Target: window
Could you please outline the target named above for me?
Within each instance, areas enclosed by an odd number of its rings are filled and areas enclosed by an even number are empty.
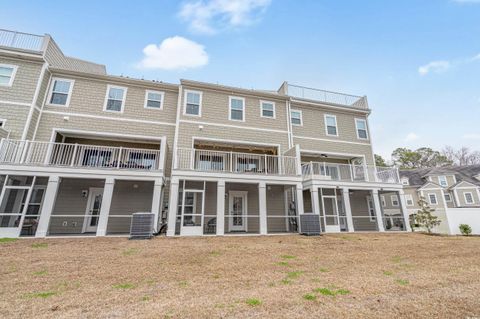
[[[364,119],[355,119],[356,128],[357,134],[357,138],[360,139],[368,139],[367,124],[366,120]]]
[[[439,184],[440,185],[444,187],[447,187],[448,185],[446,176],[438,176]]]
[[[474,204],[474,200],[473,195],[471,192],[465,192],[464,195],[465,200],[466,204]]]
[[[451,195],[450,193],[445,193],[444,196],[446,202],[452,202]]]
[[[144,107],[146,108],[157,109],[163,109],[164,92],[152,91],[147,90],[146,93],[145,99],[145,103]]]
[[[402,185],[409,185],[409,179],[407,178],[402,178],[401,181]]]
[[[104,111],[117,112],[123,112],[127,88],[114,86],[109,85],[107,88],[107,93],[105,102]]]
[[[291,124],[297,126],[301,126],[303,125],[302,112],[298,110],[291,110],[290,115],[291,120]]]
[[[0,128],[4,128],[6,123],[6,119],[0,119]]]
[[[325,122],[326,130],[326,134],[330,136],[338,136],[338,134],[336,116],[332,115],[325,115]]]
[[[375,221],[376,219],[376,214],[375,212],[373,200],[371,196],[367,196],[367,205],[369,213],[370,221]]]
[[[184,100],[185,98],[184,111],[184,115],[199,116],[201,116],[201,112],[202,94],[201,92],[193,91],[187,91],[189,90],[185,91],[185,95]]]
[[[405,195],[406,205],[409,206],[414,206],[414,203],[413,198],[411,194],[407,194]]]
[[[274,119],[276,117],[275,110],[275,103],[273,102],[264,101],[260,101],[261,109],[261,117],[272,118]]]
[[[17,66],[12,65],[0,64],[0,86],[12,86],[17,69]]]
[[[245,99],[244,98],[234,97],[229,97],[229,120],[240,121],[245,121],[244,114],[245,103]]]
[[[382,207],[385,207],[386,205],[386,200],[384,195],[379,196],[381,197],[381,201]]]
[[[398,197],[397,195],[391,195],[391,200],[392,206],[399,206],[399,202]]]
[[[71,93],[73,88],[74,81],[72,80],[56,78],[52,78],[52,82],[49,94],[48,103],[50,105],[68,106],[70,102]]]
[[[438,201],[437,200],[436,194],[431,193],[433,194],[428,194],[429,202],[432,205],[437,205]]]

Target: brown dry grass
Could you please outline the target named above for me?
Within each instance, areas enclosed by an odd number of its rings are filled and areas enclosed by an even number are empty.
[[[349,317],[455,317],[480,316],[480,238],[450,237],[437,237],[418,234],[338,234],[319,237],[281,236],[259,237],[159,238],[148,241],[129,241],[123,238],[106,238],[22,240],[0,244],[0,316],[6,318],[47,317],[118,318],[135,317],[158,318],[209,318],[232,317],[246,318]]]

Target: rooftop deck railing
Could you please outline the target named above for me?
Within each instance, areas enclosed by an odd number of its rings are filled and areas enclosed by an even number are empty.
[[[247,174],[276,175],[292,176],[299,175],[297,171],[297,158],[290,156],[284,156],[260,154],[232,152],[218,151],[184,148],[178,148],[174,168],[182,170],[190,170],[210,172],[240,173]]]
[[[34,51],[42,51],[43,42],[44,40],[44,36],[8,30],[0,29],[0,46],[9,47],[19,49]]]
[[[302,175],[305,179],[309,178],[314,179],[351,182],[376,182],[394,184],[398,184],[399,182],[398,169],[390,167],[379,167],[364,165],[341,164],[322,162],[311,162],[302,164]]]
[[[288,91],[288,96],[304,99],[339,105],[346,106],[363,109],[368,109],[368,104],[367,100],[365,96],[358,96],[335,92],[312,88],[289,84],[288,85],[287,89]]]
[[[78,144],[12,140],[3,138],[0,142],[0,164],[65,167],[103,169],[116,169],[153,171],[162,169],[160,162],[160,150],[150,149],[142,149],[106,146]]]

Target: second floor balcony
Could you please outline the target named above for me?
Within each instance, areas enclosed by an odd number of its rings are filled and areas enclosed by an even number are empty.
[[[163,169],[163,163],[161,163],[161,149],[146,149],[99,145],[94,145],[71,143],[63,143],[2,139],[0,143],[0,164],[4,164],[36,166],[63,167],[93,169],[127,170],[148,171],[159,171]]]
[[[248,153],[207,150],[191,148],[178,148],[177,150],[174,169],[183,170],[190,170],[206,172],[245,174],[267,175],[296,176],[300,174],[297,168],[297,158],[293,156],[275,155]]]
[[[358,165],[352,164],[342,164],[323,162],[310,162],[302,164],[302,175],[304,179],[315,179],[331,181],[354,182],[370,182],[394,184],[399,184],[400,182],[397,168],[391,167],[382,167],[359,164]]]
[[[45,37],[44,36],[26,33],[8,30],[0,29],[0,47],[6,47],[11,48],[38,52],[42,51]]]

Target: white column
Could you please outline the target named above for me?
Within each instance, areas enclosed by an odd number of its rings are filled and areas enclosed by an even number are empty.
[[[216,223],[216,235],[224,235],[225,223],[225,181],[220,179],[217,183],[217,209],[216,216],[217,214]]]
[[[296,189],[296,200],[297,216],[304,214],[304,210],[303,193],[303,185],[301,184],[297,184]]]
[[[60,182],[59,176],[54,175],[49,177],[49,178],[43,201],[43,203],[37,228],[35,237],[44,237],[47,235],[51,214],[53,210]]]
[[[346,219],[347,224],[348,232],[354,232],[354,227],[350,198],[349,193],[349,189],[347,188],[342,188],[342,193],[343,201],[345,209]]]
[[[114,178],[106,178],[102,197],[102,201],[100,211],[97,229],[96,236],[106,236],[109,215],[115,182]]]
[[[168,210],[167,231],[167,236],[175,236],[176,218],[178,206],[179,178],[172,177],[170,181],[169,205],[168,207],[169,211]]]
[[[267,215],[266,194],[266,183],[261,181],[258,185],[259,197],[259,203],[260,233],[262,235],[266,235],[267,233]]]
[[[408,211],[406,207],[406,204],[404,190],[400,190],[398,193],[401,210],[404,218],[404,223],[406,231],[412,232],[410,231],[412,231],[409,220],[409,216]],[[444,197],[443,200],[445,200]]]
[[[310,189],[311,195],[312,207],[313,213],[319,215],[320,213],[320,206],[318,193],[318,189],[317,187]]]
[[[371,194],[374,204],[374,208],[376,216],[377,224],[379,233],[380,232],[385,232],[383,220],[381,212],[381,206],[379,198],[378,190],[373,190],[372,189]]]
[[[154,183],[153,192],[152,205],[151,212],[154,213],[154,232],[157,232],[158,230],[159,215],[161,211],[162,198],[162,194],[163,180],[159,178],[160,179],[155,179]]]

